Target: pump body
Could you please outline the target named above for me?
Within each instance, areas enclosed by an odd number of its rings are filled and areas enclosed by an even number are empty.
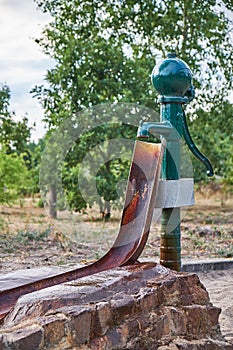
[[[145,139],[151,133],[162,138],[166,138],[166,148],[164,154],[162,165],[162,173],[161,175],[162,181],[169,181],[180,180],[181,145],[180,144],[183,136],[189,148],[195,156],[201,160],[207,166],[207,175],[212,176],[214,172],[209,161],[196,147],[189,133],[183,107],[192,100],[195,94],[192,84],[192,74],[190,69],[186,63],[177,57],[174,53],[170,53],[164,61],[153,69],[152,76],[152,82],[154,87],[159,94],[158,101],[160,105],[160,122],[145,122],[140,124],[138,131],[138,137]],[[181,218],[180,211],[180,207],[168,207],[162,208],[161,225],[160,258],[160,263],[165,266],[175,270],[181,270],[181,252],[180,237],[181,239],[180,226]]]

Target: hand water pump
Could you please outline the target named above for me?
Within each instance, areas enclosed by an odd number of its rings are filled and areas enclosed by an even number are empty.
[[[152,73],[152,84],[159,94],[158,101],[161,107],[160,114],[160,122],[141,122],[138,131],[138,138],[143,139],[148,138],[150,133],[166,139],[166,147],[162,164],[162,179],[166,184],[167,189],[166,191],[169,197],[169,188],[176,186],[182,186],[180,175],[180,157],[181,149],[180,142],[183,137],[192,153],[201,161],[205,164],[208,176],[213,176],[213,169],[210,162],[196,147],[191,137],[189,132],[183,107],[193,99],[195,95],[192,83],[192,74],[190,69],[184,61],[178,58],[173,53],[169,53],[164,61],[155,67]],[[160,259],[161,264],[165,266],[179,271],[181,269],[180,226],[180,207],[172,207],[171,201],[166,204],[162,209],[161,228]],[[184,207],[190,203],[183,203]]]

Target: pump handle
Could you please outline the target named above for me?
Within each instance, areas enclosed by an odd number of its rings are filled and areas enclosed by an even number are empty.
[[[207,176],[212,177],[214,174],[213,168],[209,160],[205,155],[200,152],[194,143],[189,132],[185,112],[183,111],[182,119],[183,133],[184,138],[190,150],[194,155],[197,159],[198,159],[203,163],[204,163],[207,169]]]

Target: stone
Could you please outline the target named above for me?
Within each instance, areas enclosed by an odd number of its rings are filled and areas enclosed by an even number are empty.
[[[198,232],[200,237],[211,236],[215,235],[214,234],[214,231],[208,226],[202,226],[198,228]]]
[[[0,350],[3,350],[3,335],[0,335]]]
[[[43,327],[44,333],[44,346],[46,346],[49,344],[53,344],[55,345],[59,343],[63,337],[65,337],[66,333],[65,326],[66,328],[66,323],[67,319],[64,314],[58,314],[60,313],[53,315],[49,315],[45,318],[42,318],[39,322],[39,324]]]
[[[112,312],[110,302],[99,302],[101,303],[97,303],[94,315],[94,320],[92,328],[92,337],[104,335],[113,323],[112,318]]]
[[[2,348],[4,350],[4,349],[15,350],[13,349],[22,350],[27,350],[25,349],[36,350],[40,348],[40,347],[43,343],[43,328],[35,324],[31,324],[33,325],[25,325],[24,327],[17,329],[12,329],[9,333],[9,329],[4,332]]]
[[[174,343],[176,346],[178,350],[233,350],[233,345],[232,345],[220,340],[207,339],[195,340],[191,340],[181,339],[182,338],[175,340]]]
[[[119,349],[132,350],[156,349],[161,350],[216,350],[221,349],[232,350],[231,345],[225,341],[221,334],[218,322],[220,309],[213,306],[209,299],[208,293],[196,274],[172,271],[154,263],[136,263],[135,265],[127,266],[104,272],[61,285],[49,288],[23,296],[18,301],[15,307],[5,319],[0,330],[0,349],[41,349],[45,348],[53,350],[71,349],[88,350],[115,350]]]
[[[187,334],[186,321],[186,319],[184,313],[181,311],[183,310],[176,307],[170,306],[164,308],[164,313],[168,315],[169,319],[171,336],[172,336],[176,335],[177,331],[180,335],[184,335]]]
[[[147,287],[140,290],[136,297],[138,299],[138,303],[141,311],[148,310],[152,308],[152,307],[159,306],[159,297],[157,292],[157,288],[151,288]]]
[[[111,306],[113,321],[116,325],[121,324],[124,320],[125,318],[129,317],[135,312],[136,306],[136,302],[134,297],[130,295],[122,293],[121,293],[115,296],[115,298],[111,299],[110,304],[111,302]]]
[[[88,342],[90,340],[91,328],[92,316],[93,308],[88,305],[84,305],[82,306],[75,306],[65,307],[61,309],[59,309],[59,312],[63,312],[68,317],[69,315],[70,320],[68,324],[68,328],[70,332],[70,342],[73,346],[77,346],[84,343]]]

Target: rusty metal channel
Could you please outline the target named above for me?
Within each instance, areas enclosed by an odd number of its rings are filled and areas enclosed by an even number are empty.
[[[127,188],[124,208],[123,210],[119,233],[111,249],[100,259],[94,263],[74,270],[37,280],[36,276],[32,278],[28,283],[20,285],[20,276],[19,279],[19,286],[15,287],[8,286],[6,290],[1,291],[0,285],[0,319],[3,319],[6,314],[12,309],[20,296],[45,288],[58,284],[78,279],[79,278],[121,266],[134,263],[138,258],[143,250],[147,240],[150,228],[152,218],[155,199],[157,191],[164,148],[164,144],[158,144],[136,141],[135,144]]]

